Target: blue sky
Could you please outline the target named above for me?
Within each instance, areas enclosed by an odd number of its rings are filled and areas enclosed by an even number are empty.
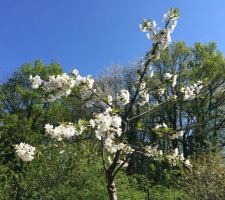
[[[138,26],[143,18],[151,18],[160,23],[165,12],[171,7],[178,7],[181,12],[181,18],[175,31],[172,37],[173,41],[178,41],[182,40],[191,45],[195,42],[201,42],[206,43],[212,41],[217,42],[219,48],[224,54],[225,50],[225,0],[219,0],[214,1],[206,0],[112,0],[25,0],[0,0],[0,74],[8,74],[14,71],[23,63],[32,62],[37,59],[41,59],[47,64],[53,61],[60,63],[66,72],[76,67],[83,74],[96,74],[111,64],[127,64],[130,60],[142,57],[150,47],[150,42],[146,39],[144,34],[140,32]]]

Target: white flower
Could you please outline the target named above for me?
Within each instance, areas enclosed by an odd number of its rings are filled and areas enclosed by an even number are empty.
[[[183,161],[184,161],[184,156],[182,152],[180,155],[180,160]]]
[[[64,153],[65,151],[66,150],[61,150],[59,153],[60,155]]]
[[[146,88],[146,83],[147,82],[143,81],[140,83],[139,90],[139,96],[138,103],[141,107],[142,106],[149,102],[149,95]]]
[[[76,87],[80,87],[80,88],[83,93],[87,93],[88,89],[92,88],[94,83],[94,79],[89,75],[86,77],[81,77],[76,69],[75,68],[72,72],[73,77],[66,74],[66,73],[59,75],[50,75],[48,81],[45,81],[41,80],[40,76],[36,76],[34,77],[30,76],[30,80],[32,84],[32,88],[36,89],[40,87],[47,93],[47,100],[52,101],[54,101],[64,96],[67,96],[71,94],[72,88]]]
[[[92,118],[90,121],[89,119],[89,123],[93,129],[95,126],[95,122]]]
[[[78,128],[74,130],[76,130],[76,135],[82,134],[86,127],[85,126],[82,120],[78,120]],[[71,124],[72,124],[72,123],[71,122]]]
[[[151,79],[154,75],[154,71],[151,71],[150,73],[150,77]]]
[[[75,69],[72,71],[72,75],[76,77],[79,73],[77,69]]]
[[[45,82],[42,88],[48,93],[50,93],[49,96],[49,100],[55,100],[60,98],[63,96],[67,96],[71,93],[71,89],[75,86],[75,81],[74,79],[69,77],[68,75],[64,73],[65,74],[54,76],[49,76],[49,80]]]
[[[202,81],[198,81],[197,83],[190,86],[184,87],[182,87],[180,91],[183,93],[184,93],[184,100],[193,100],[201,90],[203,88]]]
[[[127,154],[131,154],[135,151],[132,147],[127,144],[126,143],[123,147],[123,151]]]
[[[108,152],[113,153],[114,153],[118,150],[117,146],[113,141],[111,138],[106,138],[104,143],[104,147],[106,148]]]
[[[138,103],[141,107],[142,106],[149,102],[149,95],[146,90],[142,90],[144,91],[140,91],[139,94],[139,99]]]
[[[22,160],[26,162],[28,161],[32,161],[34,158],[35,151],[35,147],[32,146],[28,144],[24,143],[21,142],[19,145],[15,145],[15,148],[17,156],[21,158]]]
[[[157,153],[158,155],[158,151],[157,148],[159,147],[155,146],[155,147],[150,146],[146,146],[145,149],[145,155],[149,157],[152,157],[156,155]]]
[[[95,134],[96,132],[96,137],[100,140],[103,138],[101,137],[108,138],[113,138],[116,136],[114,135],[120,136],[122,132],[121,126],[122,120],[118,115],[113,115],[112,113],[112,109],[113,108],[109,107],[107,108],[106,108],[105,112],[97,114],[95,117],[93,124],[95,123],[96,127]]]
[[[129,164],[126,162],[125,164],[124,162],[123,168],[127,168]]]
[[[63,137],[68,139],[76,135],[80,135],[82,132],[84,128],[78,122],[79,128],[81,130],[77,130],[72,123],[64,123],[57,126],[54,129],[52,125],[48,124],[45,125],[45,129],[46,133],[50,135],[51,137],[60,141]]]
[[[176,157],[180,154],[179,153],[178,148],[176,148],[175,147],[173,156]]]
[[[53,130],[54,130],[53,125],[47,124],[45,124],[45,128],[44,126],[46,132],[50,134]]]
[[[117,116],[113,116],[112,118],[111,125],[115,127],[120,127],[122,122],[122,121],[121,117]]]
[[[85,83],[88,89],[91,89],[93,87],[94,81],[94,79],[90,76],[92,75],[88,75],[86,79],[85,78]]]
[[[173,75],[169,73],[165,73],[164,76],[165,79],[168,80],[166,79],[171,79]]]
[[[160,88],[159,87],[158,92],[160,96],[164,94],[165,92],[165,88]]]
[[[154,44],[157,44],[159,48],[159,50],[162,50],[166,48],[171,41],[171,35],[175,28],[177,23],[178,15],[177,11],[173,9],[170,9],[164,16],[164,21],[166,25],[166,28],[162,29],[156,27],[156,23],[154,21],[148,20],[144,20],[142,24],[139,26],[141,31],[146,33],[147,38],[152,40]],[[160,53],[158,50],[157,54],[158,53],[157,57],[159,57]]]
[[[104,142],[104,146],[108,152],[113,153],[111,154],[118,152],[116,151],[121,150],[126,154],[130,154],[134,152],[134,149],[129,146],[129,145],[122,143],[116,143],[114,139],[112,138],[106,138]]]
[[[107,96],[107,102],[109,105],[113,105],[112,104],[113,99],[111,95]]]
[[[145,89],[146,87],[146,82],[143,81],[140,85],[139,89],[140,91]]]
[[[175,139],[183,136],[184,132],[185,131],[180,131],[176,132],[172,137],[171,135],[171,139]]]
[[[89,123],[95,125],[94,127],[96,127],[95,134],[97,139],[105,141],[104,142],[104,146],[107,151],[111,153],[115,153],[117,151],[121,149],[124,149],[126,145],[122,143],[118,143],[116,142],[116,138],[121,136],[122,131],[121,127],[122,121],[121,117],[112,113],[112,109],[113,108],[110,107],[106,108],[105,112],[95,115],[95,120],[94,118],[92,122],[90,119]]]
[[[192,166],[189,159],[185,160],[184,164],[185,164],[186,167],[191,167]]]
[[[119,104],[123,106],[129,103],[130,101],[130,95],[128,90],[127,90],[124,89],[120,91],[120,95],[117,96],[117,98],[119,102]]]
[[[151,39],[152,37],[153,36],[149,33],[146,34],[147,39]]]
[[[112,162],[112,160],[110,156],[108,156],[108,161],[110,165]]]
[[[177,99],[177,95],[173,95],[168,97],[172,100],[176,100]]]
[[[173,78],[172,87],[175,87],[177,83],[177,75],[174,75]]]
[[[112,146],[113,141],[112,140],[111,138],[106,138],[104,142],[105,146],[107,147]]]
[[[163,128],[167,128],[168,127],[164,122],[162,125]]]
[[[177,133],[178,137],[182,137],[184,135],[184,131],[180,131]]]
[[[152,31],[150,32],[155,32],[156,26],[157,26],[155,21],[148,20],[144,19],[142,24],[139,25],[140,30],[143,32]]]
[[[163,22],[168,22],[166,21],[172,20],[173,23],[175,21],[179,18],[174,14],[177,14],[173,11],[176,11],[174,9],[170,9],[167,13],[164,14],[164,17]]]
[[[105,113],[110,114],[111,114],[112,110],[112,108],[111,107],[107,107],[105,111]]]
[[[31,75],[30,74],[29,80],[30,80],[32,85],[30,86],[34,89],[36,89],[40,87],[43,82],[44,81],[40,78],[41,77],[37,75],[34,77]]]
[[[159,155],[162,156],[163,155],[163,151],[161,150],[159,150]]]
[[[154,129],[157,130],[161,129],[162,128],[167,128],[168,126],[164,123],[162,124],[157,124]]]

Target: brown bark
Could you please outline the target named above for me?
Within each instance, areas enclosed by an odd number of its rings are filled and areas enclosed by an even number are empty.
[[[107,189],[109,197],[109,200],[117,200],[117,194],[115,185],[114,181],[108,180],[106,181],[108,181],[107,185]]]

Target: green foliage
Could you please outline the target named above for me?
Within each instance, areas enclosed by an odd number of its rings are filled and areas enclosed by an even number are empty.
[[[84,200],[88,199],[93,200],[99,200],[108,199],[108,195],[106,190],[104,172],[102,166],[102,162],[100,157],[92,152],[96,152],[98,147],[93,147],[93,145],[86,141],[86,143],[64,147],[56,147],[54,144],[51,149],[42,149],[42,153],[35,159],[33,163],[18,163],[21,172],[14,173],[2,165],[0,169],[2,176],[1,175],[0,193],[4,200],[12,200],[19,192],[19,199],[24,199],[28,200],[33,199],[42,199],[46,200],[53,199],[75,199]],[[120,199],[135,199],[137,200],[146,198],[145,192],[141,191],[134,183],[135,179],[130,178],[122,171],[117,178],[118,190]],[[61,151],[65,149],[65,153]]]
[[[139,184],[138,184],[136,179],[134,177],[130,177],[125,174],[126,173],[120,172],[117,177],[116,182],[118,193],[118,198],[121,199],[132,200],[136,200],[145,199],[147,195],[146,195],[145,191],[140,188],[139,189]]]
[[[156,200],[189,200],[187,195],[186,194],[186,193],[181,190],[179,190],[175,188],[168,188],[164,186],[160,185],[157,185],[150,188],[149,195],[149,199]]]
[[[180,184],[184,189],[188,195],[191,199],[202,200],[209,200],[214,199],[219,200],[223,200],[225,195],[225,169],[224,160],[219,152],[212,152],[210,153],[202,153],[202,154],[197,156],[197,157],[193,163],[193,167],[192,170],[185,170],[181,179]]]

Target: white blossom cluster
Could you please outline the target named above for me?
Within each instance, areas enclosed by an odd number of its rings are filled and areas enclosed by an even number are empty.
[[[119,150],[123,149],[125,144],[121,143],[117,144],[116,143],[113,139],[108,137],[108,139],[107,137],[104,141],[104,146],[107,150],[108,152],[112,153],[112,154],[117,152]]]
[[[75,86],[75,80],[69,76],[65,73],[64,74],[55,76],[56,75],[53,75],[49,76],[49,80],[48,81],[44,81],[40,79],[40,77],[36,75],[35,77],[30,76],[30,80],[32,84],[32,88],[37,89],[40,87],[47,93],[49,94],[48,99],[49,97],[49,100],[53,101],[62,97],[63,96],[67,96],[71,93],[71,89]]]
[[[183,163],[186,167],[191,167],[191,163],[190,163],[189,159],[185,159],[183,153],[180,154],[178,148],[176,148],[173,153],[173,154],[167,156],[168,160],[170,161],[173,166],[176,166],[179,161]]]
[[[89,121],[90,124],[93,128],[96,127],[95,134],[96,132],[96,136],[100,141],[102,138],[109,138],[114,139],[116,135],[119,136],[121,135],[122,131],[121,127],[122,119],[118,115],[114,115],[112,114],[112,110],[109,106],[103,113],[100,113],[96,115],[94,121],[93,119]]]
[[[178,148],[175,148],[173,153],[168,155],[165,155],[166,157],[173,166],[176,166],[178,162],[182,162],[186,167],[191,167],[191,164],[189,159],[185,159],[183,153],[179,153],[179,152]],[[147,157],[151,157],[157,159],[163,156],[163,154],[162,150],[158,150],[158,146],[153,146],[155,147],[150,146],[146,146],[144,149],[144,153]]]
[[[119,95],[117,95],[117,99],[120,106],[124,106],[128,104],[130,101],[130,94],[128,90],[124,89],[121,90]]]
[[[171,79],[173,76],[172,74],[167,72],[167,73],[164,74],[164,78],[167,80]]]
[[[123,150],[126,154],[130,154],[134,152],[135,151],[130,145],[126,144],[125,144],[123,148]]]
[[[177,77],[176,73],[173,77],[172,87],[175,87],[177,83]]]
[[[149,94],[146,88],[146,82],[143,81],[140,85],[139,91],[140,89],[138,103],[141,107],[142,106],[149,102]]]
[[[174,75],[170,73],[168,73],[168,72],[164,74],[165,81],[166,80],[172,80],[172,87],[175,87],[177,83],[177,74],[174,74]]]
[[[139,25],[140,29],[142,32],[146,32],[147,34],[146,33],[147,38],[152,40],[154,44],[158,44],[159,49],[165,49],[171,41],[171,35],[175,28],[177,23],[178,17],[178,11],[175,9],[171,9],[164,15],[164,19],[163,21],[166,25],[165,29],[161,30],[162,29],[158,28],[155,21],[149,20],[144,19],[143,23]]]
[[[199,81],[193,85],[185,87],[182,87],[180,91],[183,93],[184,93],[184,100],[192,100],[196,97],[197,93],[198,95],[199,93],[203,87],[203,82],[201,81]]]
[[[183,160],[185,161],[183,162],[186,167],[192,167],[191,163],[189,159],[185,159],[187,160]]]
[[[71,92],[72,88],[76,86],[81,86],[85,87],[86,90],[91,88],[93,87],[94,79],[91,78],[91,76],[83,77],[79,75],[77,70],[75,68],[72,73],[73,77],[71,77],[65,73],[61,75],[50,75],[48,81],[45,81],[40,78],[37,74],[34,78],[31,74],[30,79],[32,86],[30,86],[34,89],[42,88],[48,95],[48,100],[53,101],[62,97],[63,96],[68,96]]]
[[[112,105],[113,99],[111,95],[107,96],[107,99],[106,100],[109,105]]]
[[[139,99],[138,103],[141,107],[142,106],[149,102],[149,92],[148,94],[147,90],[142,90],[144,91],[140,91],[139,94]]]
[[[184,135],[184,131],[180,131],[176,132],[176,133],[172,135],[171,139],[175,139],[183,136]]]
[[[76,84],[75,86],[79,87],[79,93],[82,100],[84,100],[89,99],[92,94],[92,91],[89,90],[92,89],[94,84],[94,80],[91,76],[91,75],[86,76],[88,77],[84,77],[80,76],[77,69],[74,69],[72,72],[73,77],[75,78]],[[92,103],[91,102],[87,102],[87,107],[92,107]]]
[[[97,139],[102,140],[103,140],[104,144],[104,146],[107,150],[108,152],[113,153],[117,152],[118,150],[122,150],[127,154],[131,153],[134,151],[131,147],[124,143],[120,143],[116,142],[116,137],[120,137],[122,132],[121,126],[122,120],[120,116],[112,114],[112,110],[109,106],[105,111],[105,112],[97,114],[95,117],[95,119],[91,119],[89,122],[91,127],[96,128],[95,133]]]
[[[104,141],[104,146],[108,152],[112,153],[113,154],[117,152],[118,150],[122,150],[124,153],[129,154],[133,153],[134,151],[134,149],[127,144],[123,143],[116,143],[114,139],[110,138],[106,138]]]
[[[157,42],[161,42],[160,47],[161,49],[165,49],[171,41],[171,35],[175,28],[177,24],[178,16],[178,11],[175,9],[170,9],[164,16],[164,18],[163,23],[164,21],[167,25],[167,26],[162,32],[161,30],[160,38],[159,36]]]
[[[177,95],[172,95],[168,97],[170,98],[168,99],[172,100],[176,100],[177,99]]]
[[[15,148],[17,156],[22,159],[22,160],[26,162],[31,161],[34,159],[35,149],[36,148],[28,144],[22,142],[18,145],[15,145]]]
[[[36,89],[40,87],[43,82],[43,81],[39,75],[37,75],[34,77],[31,75],[30,74],[29,80],[30,80],[32,84],[31,87],[34,89]]]
[[[165,88],[162,88],[162,87],[158,89],[158,93],[161,97],[165,92]]]
[[[167,128],[168,126],[164,123],[162,124],[157,124],[154,128],[154,130],[158,130],[163,128]]]
[[[147,72],[147,76],[151,78],[154,76],[154,71],[152,65],[151,66],[150,64],[149,69]],[[142,65],[144,66],[144,61]]]
[[[91,89],[93,87],[94,81],[94,80],[91,75],[86,76],[88,77],[83,77],[79,75],[78,70],[74,69],[72,72],[73,77],[74,76],[76,84],[76,86],[82,86],[86,89]]]
[[[142,24],[139,25],[140,30],[143,32],[147,32],[152,31],[149,33],[153,32],[153,34],[156,30],[157,26],[155,21],[144,19]]]
[[[146,146],[144,150],[145,150],[145,155],[148,157],[156,157],[164,155],[163,154],[162,150],[158,150],[158,146],[153,146],[155,147],[150,146]]]
[[[63,139],[61,138],[66,138],[68,139],[74,136],[81,135],[84,129],[84,128],[80,123],[79,125],[79,129],[75,127],[73,123],[65,123],[61,124],[59,126],[53,127],[53,125],[47,124],[45,124],[45,129],[46,133],[50,135],[53,138],[58,140],[59,141]]]

